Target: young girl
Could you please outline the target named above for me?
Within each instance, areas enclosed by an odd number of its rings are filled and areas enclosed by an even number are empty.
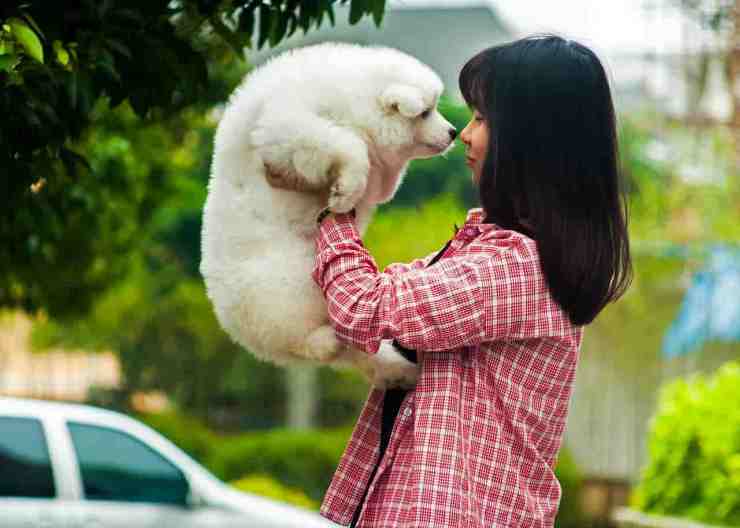
[[[608,81],[599,59],[586,46],[545,34],[482,50],[462,67],[459,80],[463,96],[475,114],[460,135],[482,207],[469,210],[465,224],[432,263],[432,255],[408,264],[392,264],[381,273],[358,235],[351,213],[321,215],[313,277],[326,296],[331,323],[340,338],[374,354],[382,339],[394,339],[400,349],[418,353],[420,373],[413,391],[372,389],[323,502],[321,514],[342,525],[389,528],[400,527],[553,527],[562,491],[553,471],[562,439],[583,330],[607,304],[621,297],[632,279],[625,206],[618,167],[616,121]]]

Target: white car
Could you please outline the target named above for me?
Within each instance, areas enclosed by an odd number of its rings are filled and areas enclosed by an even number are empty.
[[[224,484],[164,437],[149,427],[125,415],[89,406],[0,397],[0,528],[203,528],[329,528],[338,526],[313,512],[261,497],[241,492]]]

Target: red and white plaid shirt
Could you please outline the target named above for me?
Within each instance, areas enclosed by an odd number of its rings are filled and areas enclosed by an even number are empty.
[[[372,354],[376,352],[382,339],[397,339],[402,346],[419,351],[421,369],[416,387],[403,400],[383,461],[370,484],[368,480],[378,457],[383,391],[372,389],[321,505],[321,514],[336,523],[348,525],[369,483],[368,493],[357,527],[408,528],[489,527],[553,527],[562,491],[553,471],[563,435],[582,337],[582,327],[574,326],[551,297],[541,270],[536,243],[521,233],[482,223],[483,211],[479,208],[470,210],[466,221],[436,265],[426,268],[433,255],[405,264],[391,264],[381,273],[363,244],[350,214],[331,215],[323,221],[316,239],[316,257],[312,277],[327,298],[329,317],[338,337]]]

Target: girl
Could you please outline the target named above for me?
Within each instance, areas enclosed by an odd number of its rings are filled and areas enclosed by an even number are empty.
[[[535,36],[486,49],[469,60],[460,71],[459,84],[474,117],[460,134],[482,206],[469,211],[464,226],[433,260],[431,255],[407,264],[392,264],[381,273],[359,238],[351,213],[320,215],[313,278],[327,299],[330,321],[340,338],[374,354],[382,339],[391,339],[413,359],[416,350],[421,371],[413,391],[372,389],[322,504],[321,514],[340,524],[361,527],[552,527],[562,491],[553,471],[563,435],[584,325],[624,293],[632,277],[626,211],[619,173],[615,115],[608,81],[599,59],[585,46],[553,35]]]

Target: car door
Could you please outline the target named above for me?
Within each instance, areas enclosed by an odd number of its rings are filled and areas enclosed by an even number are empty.
[[[68,421],[67,426],[79,469],[83,498],[78,507],[76,516],[84,528],[160,528],[189,526],[187,520],[190,515],[188,504],[189,484],[183,472],[176,466],[148,445],[125,431],[104,426]]]
[[[16,416],[0,416],[0,500],[1,524],[2,528],[51,527],[63,526],[65,522],[63,505],[58,496],[58,491],[54,479],[47,442],[41,421],[35,418]]]

